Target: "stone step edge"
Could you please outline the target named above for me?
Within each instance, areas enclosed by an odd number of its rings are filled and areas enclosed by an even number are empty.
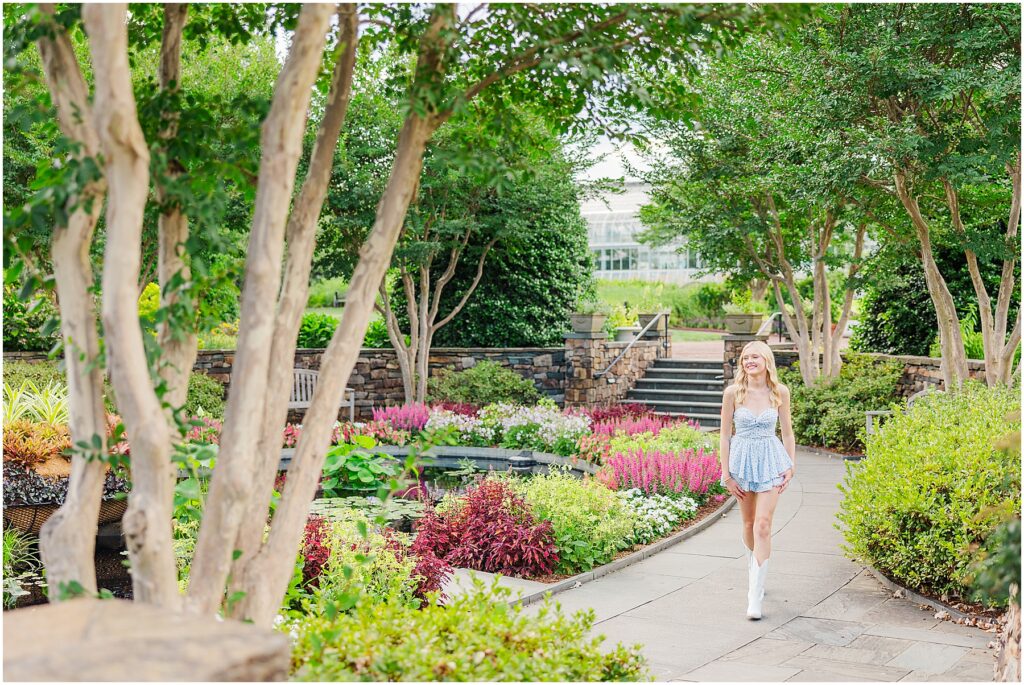
[[[721,390],[701,390],[688,387],[655,388],[644,386],[640,387],[640,383],[655,383],[658,381],[651,379],[643,381],[638,381],[637,385],[630,389],[630,392],[646,392],[669,393],[687,395],[710,396],[721,398],[723,394]]]
[[[720,407],[722,403],[696,403],[685,401],[676,401],[657,399],[646,400],[639,398],[628,398],[633,403],[649,405],[666,406],[671,406],[675,407],[682,406],[697,406]]]
[[[709,527],[733,507],[736,501],[734,497],[729,497],[714,512],[692,526],[622,558],[588,571],[550,585],[545,588],[509,601],[510,606],[526,606],[542,600],[549,595],[553,596],[595,580],[616,571],[620,570],[652,556],[693,536]]]
[[[673,390],[649,390],[644,388],[630,390],[627,394],[626,399],[645,400],[649,403],[656,403],[664,400],[692,406],[722,406],[722,401],[715,402],[705,401],[713,398],[706,395],[697,395],[698,399],[692,399],[686,398],[690,393]],[[654,392],[654,397],[645,397],[640,395],[646,395]]]

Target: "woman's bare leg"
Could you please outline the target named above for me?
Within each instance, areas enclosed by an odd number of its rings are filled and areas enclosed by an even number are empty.
[[[748,550],[753,550],[755,545],[754,530],[756,511],[756,502],[758,498],[757,493],[749,492],[744,498],[739,500],[739,504],[743,526],[742,535],[743,541]]]
[[[756,495],[753,531],[754,542],[753,553],[758,564],[762,564],[771,554],[771,538],[774,513],[780,494],[776,487],[764,492],[760,492]]]

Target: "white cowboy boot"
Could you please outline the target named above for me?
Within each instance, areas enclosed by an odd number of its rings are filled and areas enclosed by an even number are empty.
[[[751,559],[753,554],[753,550],[747,547],[744,539],[741,535],[741,542],[743,545],[745,551],[745,555],[746,563],[749,570]],[[766,590],[762,588],[762,596],[766,596]]]
[[[759,565],[758,564],[755,557],[751,556],[751,561],[749,566],[748,602],[747,617],[753,620],[759,620],[762,616],[762,604],[764,596],[764,585],[767,571],[768,559]]]

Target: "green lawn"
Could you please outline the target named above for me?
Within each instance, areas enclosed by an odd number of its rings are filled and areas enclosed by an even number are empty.
[[[722,333],[715,332],[695,331],[672,329],[672,342],[693,342],[716,341],[722,339]]]
[[[671,283],[663,283],[638,280],[597,280],[596,289],[598,299],[611,305],[619,305],[626,301],[632,306],[639,305],[652,305],[657,309],[671,309],[673,300],[681,293],[692,287],[697,287],[696,283],[681,286]]]
[[[323,307],[307,307],[306,313],[326,314],[332,316],[340,321],[343,308]]]

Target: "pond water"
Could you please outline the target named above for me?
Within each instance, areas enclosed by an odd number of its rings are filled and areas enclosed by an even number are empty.
[[[401,487],[383,501],[374,489],[352,489],[339,491],[339,497],[319,497],[312,504],[310,513],[322,515],[328,518],[343,516],[346,510],[355,509],[384,522],[393,529],[410,533],[414,521],[422,516],[426,506],[435,506],[448,493],[462,495],[474,483],[490,472],[511,472],[527,477],[535,473],[546,473],[550,467],[546,465],[535,465],[527,469],[519,468],[505,460],[473,460],[464,458],[457,461],[449,457],[442,460],[432,460],[432,464],[419,467],[418,477],[406,477]],[[582,471],[573,468],[572,474],[580,478],[584,475]]]

